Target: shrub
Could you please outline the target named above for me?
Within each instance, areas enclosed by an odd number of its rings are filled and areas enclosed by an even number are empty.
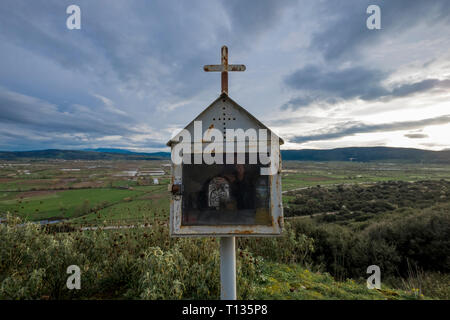
[[[166,222],[156,221],[147,228],[116,230],[103,230],[63,233],[51,232],[45,227],[31,223],[26,223],[8,216],[6,223],[0,223],[0,299],[38,299],[43,298],[60,299],[111,298],[146,299],[218,299],[220,295],[220,263],[217,240],[211,238],[195,239],[170,239]],[[241,250],[237,258],[237,268],[238,298],[247,300],[253,293],[253,286],[260,276],[260,259],[254,257],[249,251]],[[81,290],[68,290],[66,286],[68,275],[66,271],[69,265],[78,265],[81,270]]]
[[[285,222],[285,229],[280,237],[256,238],[238,238],[238,246],[242,249],[247,249],[254,254],[268,260],[284,263],[299,263],[305,265],[309,263],[311,254],[314,252],[314,240],[304,234],[297,233],[295,229],[295,222]]]

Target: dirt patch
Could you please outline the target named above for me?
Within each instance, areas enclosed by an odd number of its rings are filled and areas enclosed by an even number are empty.
[[[23,179],[19,180],[15,180],[21,183],[19,184],[30,185],[39,185],[46,186],[55,184],[59,181],[58,180],[52,179]]]
[[[288,169],[284,169],[283,168],[282,173],[296,173],[299,171],[297,170]]]
[[[321,181],[334,180],[334,178],[328,177],[306,177],[308,178],[303,178],[300,180],[309,181]]]
[[[55,194],[58,192],[56,191],[45,190],[41,191],[28,191],[19,193],[16,197],[17,198],[29,198],[45,196]]]
[[[165,197],[168,195],[165,193],[151,193],[153,194],[148,194],[141,197],[140,199],[144,200],[151,199],[160,199]]]
[[[76,183],[71,186],[74,188],[85,188],[94,187],[98,187],[103,185],[103,182],[101,181],[85,181],[77,183]]]

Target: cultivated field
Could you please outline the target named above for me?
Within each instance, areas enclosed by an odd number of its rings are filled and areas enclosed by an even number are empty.
[[[94,223],[107,221],[122,222],[138,221],[157,216],[168,217],[169,195],[167,191],[170,175],[169,161],[73,161],[56,160],[52,161],[4,162],[0,163],[0,214],[4,217],[7,212],[30,221],[48,220],[52,221],[61,220],[79,223]],[[409,181],[450,179],[450,165],[429,165],[388,163],[312,162],[285,161],[283,165],[282,182],[285,206],[292,198],[291,190],[300,190],[306,187],[326,186],[344,184],[362,184],[386,181]],[[153,183],[156,177],[158,184]]]
[[[73,223],[93,223],[109,221],[116,221],[127,222],[141,220],[163,214],[167,214],[168,202],[167,184],[169,180],[170,168],[167,161],[48,161],[42,162],[36,161],[31,163],[7,162],[0,164],[0,211],[3,215],[7,212],[25,219],[45,223],[49,221],[69,221]]]

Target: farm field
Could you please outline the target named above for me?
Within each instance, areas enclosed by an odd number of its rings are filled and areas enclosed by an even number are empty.
[[[320,185],[341,184],[369,183],[392,180],[399,181],[411,181],[441,179],[450,179],[450,165],[435,165],[392,163],[366,162],[368,163],[348,162],[313,162],[283,161],[282,184],[285,191],[297,188]]]
[[[0,211],[3,217],[7,212],[30,221],[39,221],[44,220],[59,221],[64,220],[76,223],[102,221],[133,220],[146,218],[159,213],[164,204],[168,203],[167,183],[169,178],[168,174],[170,169],[165,161],[50,161],[38,162],[28,163],[0,163]]]
[[[9,162],[5,161],[0,164],[0,218],[8,212],[30,221],[49,220],[70,220],[77,223],[92,223],[108,221],[135,221],[154,216],[168,215],[169,195],[167,188],[170,172],[169,161],[74,161],[53,160],[55,161]],[[293,198],[289,191],[309,187],[345,184],[362,184],[393,180],[398,181],[408,181],[450,179],[450,165],[431,165],[384,163],[317,162],[285,161],[283,165],[282,179],[283,197],[285,205]],[[154,184],[153,178],[158,178],[158,185]]]

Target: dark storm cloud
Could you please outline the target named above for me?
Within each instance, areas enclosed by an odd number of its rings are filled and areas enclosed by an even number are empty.
[[[355,50],[365,46],[371,46],[381,39],[386,39],[408,28],[412,28],[422,22],[429,23],[435,23],[439,21],[450,21],[450,1],[446,0],[425,1],[421,0],[360,0],[358,1],[330,1],[322,2],[320,9],[321,21],[329,21],[323,24],[323,29],[315,33],[312,39],[311,47],[319,50],[323,55],[326,60],[352,60],[356,59]],[[366,28],[366,21],[369,16],[366,12],[367,7],[373,4],[379,5],[381,12],[381,30],[372,31]]]
[[[392,90],[388,96],[393,97],[402,97],[417,93],[424,92],[437,88],[440,89],[450,89],[450,79],[445,80],[433,79],[427,79],[422,81],[410,84],[405,84],[397,87]]]
[[[165,144],[150,137],[139,139],[132,135],[155,133],[161,141],[166,128],[180,125],[212,97],[204,92],[217,92],[219,75],[204,75],[202,64],[219,62],[219,47],[224,44],[230,45],[231,56],[245,56],[241,63],[255,63],[274,75],[281,70],[293,70],[284,84],[295,91],[294,98],[284,104],[284,109],[293,109],[312,104],[327,105],[354,98],[366,100],[390,99],[441,88],[448,89],[448,80],[428,79],[386,88],[381,84],[389,75],[368,62],[367,67],[357,67],[354,62],[343,66],[342,62],[357,61],[358,49],[409,28],[409,24],[448,19],[448,1],[421,2],[417,1],[381,1],[383,30],[369,33],[365,29],[366,7],[374,1],[311,1],[307,3],[294,0],[281,1],[265,0],[240,1],[236,0],[149,1],[67,0],[1,0],[0,5],[0,147],[9,149],[90,146],[97,140],[117,135],[117,140],[101,140],[113,147],[157,147]],[[262,77],[256,73],[245,72],[247,85],[240,94],[252,93],[253,88],[275,88],[279,77]],[[72,4],[81,6],[82,30],[67,30],[66,25],[66,7]],[[287,99],[274,91],[273,102],[262,101],[259,108],[260,114],[271,114],[274,105],[280,105]],[[313,64],[295,71],[296,62],[303,53],[314,55]],[[301,49],[290,44],[290,36],[301,32],[308,41]]]
[[[291,88],[305,92],[302,96],[297,97],[291,100],[283,106],[283,110],[288,108],[295,109],[316,102],[322,101],[326,103],[332,103],[336,102],[340,99],[347,99],[364,96],[371,97],[384,95],[388,92],[378,84],[387,76],[381,72],[367,69],[363,67],[355,67],[342,70],[327,70],[318,66],[308,65],[286,77],[285,83]]]
[[[426,134],[418,133],[407,133],[409,134],[405,134],[404,136],[411,139],[420,139],[426,138],[430,137]]]
[[[340,101],[357,98],[367,101],[376,100],[382,98],[388,100],[428,91],[434,89],[439,88],[450,89],[450,80],[428,79],[412,83],[404,83],[390,89],[386,88],[382,85],[382,81],[386,80],[389,74],[381,71],[368,69],[364,67],[353,67],[340,70],[328,70],[317,66],[309,65],[296,71],[285,78],[285,84],[291,88],[302,92],[302,94],[290,100],[282,106],[282,109],[296,109],[307,106],[313,103],[333,104]]]
[[[106,146],[110,143],[117,147],[156,148],[166,148],[165,144],[150,137],[137,140],[132,137],[143,133],[129,124],[135,123],[125,114],[114,112],[110,113],[106,112],[105,106],[97,106],[91,109],[81,105],[72,105],[62,111],[56,105],[44,100],[14,92],[0,87],[0,150],[24,150],[54,148],[66,149],[71,148],[78,148],[82,145],[95,147],[100,146]],[[105,136],[111,140],[104,140]]]
[[[5,0],[0,3],[0,51],[5,65],[9,76],[0,76],[0,125],[13,124],[23,132],[22,138],[11,142],[12,151],[22,145],[38,144],[26,142],[36,132],[45,133],[49,148],[56,144],[71,145],[60,134],[84,133],[91,138],[100,138],[105,135],[123,135],[123,141],[131,146],[134,142],[127,139],[126,135],[146,133],[133,129],[139,124],[151,125],[144,122],[142,115],[146,111],[153,115],[160,104],[167,104],[167,97],[175,101],[193,96],[210,83],[207,77],[203,77],[202,64],[208,60],[210,48],[219,48],[215,44],[214,29],[218,24],[210,24],[214,16],[204,19],[202,11],[219,6],[201,1],[180,2],[175,5],[169,5],[164,1],[75,1],[81,8],[81,30],[67,30],[66,25],[66,8],[75,2],[67,0],[29,1],[15,1]],[[139,147],[165,147],[164,143],[157,143],[147,139]],[[4,133],[0,140],[12,139]],[[115,101],[101,100],[103,95]],[[161,122],[154,121],[158,127],[163,126]],[[85,142],[74,139],[79,145]],[[200,36],[202,40],[201,46],[197,40]]]
[[[438,143],[421,143],[420,145],[422,146],[434,148],[432,147],[447,147],[447,145]],[[444,148],[441,150],[450,150],[450,148]]]
[[[278,119],[269,119],[263,122],[271,126],[280,126],[293,124],[306,123],[317,123],[315,124],[323,123],[323,117],[311,116],[303,116],[299,117],[293,117]]]
[[[450,80],[426,79],[410,83],[400,83],[392,88],[385,88],[382,83],[394,72],[377,70],[375,67],[355,66],[355,62],[360,61],[360,49],[384,50],[378,46],[381,42],[386,41],[422,23],[427,24],[450,23],[450,1],[444,0],[438,0],[433,2],[418,0],[382,0],[375,2],[367,0],[360,1],[330,1],[317,3],[316,12],[323,22],[313,34],[310,44],[310,48],[318,51],[319,56],[324,58],[325,63],[305,66],[287,76],[284,82],[288,87],[300,92],[281,106],[282,110],[290,109],[295,110],[312,104],[321,105],[329,105],[355,98],[367,101],[377,100],[381,98],[385,101],[439,88],[450,89]],[[370,4],[379,5],[381,10],[381,30],[369,30],[366,26],[367,15],[366,10]],[[351,67],[342,67],[345,62],[351,62]],[[442,29],[443,35],[449,35],[448,30]]]
[[[12,89],[7,97],[5,91],[0,92],[0,123],[15,123],[19,126],[50,132],[85,132],[97,135],[130,134],[130,128],[143,121],[141,110],[148,110],[152,115],[161,107],[190,99],[201,91],[211,86],[211,75],[205,77],[202,64],[218,62],[220,45],[233,42],[236,52],[246,50],[259,37],[279,22],[285,9],[296,1],[287,1],[282,4],[272,1],[173,1],[109,1],[103,0],[89,1],[53,0],[41,1],[5,0],[0,3],[0,49],[9,63],[9,77],[0,77],[0,86]],[[67,30],[66,25],[66,7],[72,4],[80,5],[81,11],[81,30]],[[93,97],[98,95],[106,96],[117,103],[121,108],[106,108]],[[36,65],[37,72],[22,67],[23,61],[18,59],[31,59]],[[152,126],[161,127],[162,123],[151,116]],[[50,64],[51,68],[40,70],[42,63]],[[133,114],[126,109],[129,104],[138,114]],[[49,87],[56,84],[57,88]]]
[[[100,107],[95,111],[83,106],[72,106],[72,112],[60,111],[57,106],[46,101],[7,90],[0,87],[0,124],[8,123],[26,126],[30,128],[47,132],[66,132],[71,133],[75,132],[94,133],[98,135],[105,134],[110,135],[117,134],[117,132],[130,133],[131,131],[125,124],[124,120],[128,116],[120,116],[120,122],[117,115],[102,113]]]
[[[84,73],[107,82],[116,82],[122,86],[135,90],[159,90],[163,87],[172,87],[180,97],[189,97],[199,88],[207,83],[202,77],[201,65],[207,60],[209,49],[202,49],[197,42],[197,37],[203,37],[203,41],[213,40],[211,33],[214,27],[208,29],[207,20],[202,17],[202,8],[209,8],[203,1],[179,2],[175,5],[169,5],[164,1],[77,1],[76,4],[80,6],[82,18],[81,30],[68,30],[65,25],[68,16],[65,12],[68,5],[73,4],[70,0],[50,0],[48,1],[9,1],[2,2],[0,6],[0,37],[45,58],[58,63],[64,68]]]
[[[329,140],[336,139],[348,136],[352,136],[356,134],[365,133],[383,132],[404,130],[419,129],[427,126],[436,125],[440,125],[450,123],[450,115],[443,116],[414,121],[395,122],[382,124],[367,124],[356,122],[348,122],[337,124],[333,128],[329,129],[328,128],[319,133],[301,136],[296,136],[288,140],[291,142],[298,143],[303,143],[312,141]]]
[[[238,36],[232,37],[234,42],[242,46],[247,47],[251,46],[260,35],[274,27],[283,17],[284,12],[296,4],[299,0],[286,0],[282,1],[264,0],[248,0],[244,1],[238,0],[221,0],[221,2],[229,20],[231,21],[231,28],[230,32]]]

